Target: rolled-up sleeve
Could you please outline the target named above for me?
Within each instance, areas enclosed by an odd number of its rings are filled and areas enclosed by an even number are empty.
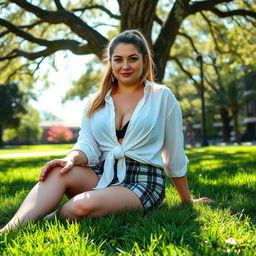
[[[165,171],[168,176],[175,177],[180,177],[184,176],[187,172],[187,165],[189,161],[184,151],[184,141],[183,130],[182,113],[179,104],[176,99],[175,102],[166,120],[165,131],[165,136],[163,150],[162,154],[164,165]]]
[[[84,112],[82,117],[81,128],[79,132],[79,135],[76,143],[71,150],[79,149],[80,150],[85,154],[88,160],[88,165],[95,165],[99,163],[99,159],[101,155],[101,152],[97,143],[92,133],[91,128],[92,130],[91,125],[90,118],[86,118],[87,109],[87,107]]]

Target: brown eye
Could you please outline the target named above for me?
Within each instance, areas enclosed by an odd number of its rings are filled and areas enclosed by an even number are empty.
[[[131,63],[132,62],[135,62],[139,59],[135,57],[131,57],[133,58],[130,58]]]
[[[119,63],[123,60],[122,59],[118,58],[117,58],[113,60],[116,62]]]

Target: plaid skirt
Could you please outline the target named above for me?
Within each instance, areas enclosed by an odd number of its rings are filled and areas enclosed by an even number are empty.
[[[141,163],[131,159],[126,159],[126,175],[123,182],[119,185],[127,188],[135,193],[140,199],[145,210],[148,211],[159,205],[165,197],[165,177],[163,168],[153,166],[148,164]],[[92,168],[100,179],[103,173],[104,162],[96,166],[90,166],[91,170]],[[115,174],[113,179],[110,185],[118,182],[117,173],[117,160],[114,167]]]

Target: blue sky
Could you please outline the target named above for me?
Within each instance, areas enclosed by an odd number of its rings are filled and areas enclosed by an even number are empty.
[[[37,101],[32,101],[30,102],[33,107],[39,111],[47,111],[52,113],[58,117],[62,120],[70,121],[75,122],[80,122],[83,112],[85,104],[87,99],[81,100],[77,98],[77,99],[63,103],[61,102],[66,92],[72,85],[72,80],[76,80],[84,73],[85,69],[85,64],[88,60],[88,56],[77,56],[71,53],[67,53],[68,58],[64,58],[64,54],[59,51],[56,55],[56,67],[59,69],[56,72],[52,67],[48,73],[48,78],[52,85],[46,88],[45,89],[44,84],[41,79],[37,82],[35,86],[38,97],[37,96]],[[41,74],[45,72],[50,67],[48,61],[45,61],[40,68]]]

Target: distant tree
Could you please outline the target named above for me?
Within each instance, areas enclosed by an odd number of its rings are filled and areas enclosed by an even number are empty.
[[[61,125],[57,126],[54,126],[49,129],[48,134],[47,140],[51,142],[55,142],[58,143],[63,142],[67,142],[73,139],[74,136],[73,135],[72,131],[68,128]]]
[[[18,127],[18,126],[20,122],[20,115],[26,113],[27,96],[24,92],[20,91],[18,85],[14,83],[9,83],[11,84],[4,85],[0,85],[0,103],[1,101],[0,108],[0,147],[4,146],[3,145],[3,132],[5,128]]]
[[[41,110],[40,115],[42,120],[45,121],[60,121],[60,118],[55,115],[52,113],[48,111],[44,111],[46,110],[42,111]]]
[[[73,3],[72,1],[54,1],[44,0],[40,1],[12,0],[2,0],[0,5],[3,10],[0,14],[0,25],[1,29],[0,38],[1,45],[0,54],[1,67],[5,72],[3,79],[7,79],[14,74],[13,70],[35,71],[47,56],[52,56],[58,51],[66,50],[78,55],[86,55],[93,54],[101,58],[103,49],[111,37],[105,35],[100,27],[114,27],[115,33],[129,29],[141,29],[148,39],[153,49],[157,72],[157,80],[161,81],[164,76],[166,65],[171,60],[175,61],[178,56],[171,53],[176,42],[180,49],[180,37],[191,43],[191,52],[195,52],[193,48],[194,44],[193,34],[204,35],[205,31],[201,26],[203,19],[207,22],[218,45],[215,46],[221,51],[222,46],[219,42],[223,34],[236,24],[248,34],[254,32],[247,29],[246,24],[254,25],[256,16],[254,0],[239,1],[235,0],[207,0],[201,1],[179,0],[171,0],[167,1],[161,0],[132,0],[126,1],[86,0]],[[190,17],[200,16],[198,31],[194,32],[190,22]],[[10,70],[9,65],[14,65],[18,57],[25,57],[29,62],[20,62],[18,66]],[[228,45],[224,41],[224,46]],[[32,63],[37,65],[30,65]]]
[[[17,135],[20,141],[20,142],[25,143],[33,144],[37,143],[40,139],[42,135],[42,129],[40,126],[41,118],[40,120],[40,115],[37,110],[36,110],[30,106],[28,107],[27,108],[27,114],[26,114],[21,117],[20,124],[17,130]]]
[[[40,116],[37,110],[28,105],[26,108],[27,113],[25,115],[21,115],[20,118],[20,122],[18,126],[19,127],[5,129],[3,136],[4,143],[5,142],[11,141],[13,140],[19,142],[17,143],[29,144],[33,144],[37,143],[40,139],[42,135],[42,128],[40,127],[40,123],[41,121]]]

